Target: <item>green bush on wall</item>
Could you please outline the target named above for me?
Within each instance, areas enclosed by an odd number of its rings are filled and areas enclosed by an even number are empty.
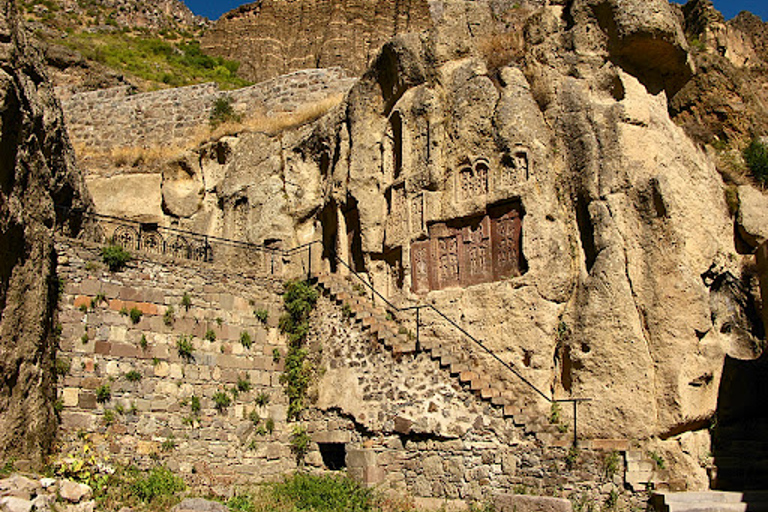
[[[131,254],[119,245],[109,245],[102,248],[101,253],[103,263],[106,264],[110,271],[120,271],[132,258]]]
[[[754,138],[743,152],[744,159],[752,175],[763,185],[768,184],[768,146],[762,142],[758,138]]]

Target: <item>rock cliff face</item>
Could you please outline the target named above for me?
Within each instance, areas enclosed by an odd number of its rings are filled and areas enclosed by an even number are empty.
[[[499,8],[498,2],[432,2],[432,27],[428,35],[402,35],[388,42],[342,106],[312,126],[273,137],[257,134],[226,138],[200,151],[186,175],[167,173],[165,180],[196,180],[207,185],[196,213],[179,213],[179,224],[227,236],[288,246],[322,238],[326,271],[338,271],[332,256],[339,255],[391,297],[405,305],[424,300],[454,314],[455,319],[538,386],[557,397],[590,397],[593,401],[583,408],[579,428],[585,437],[655,440],[675,473],[697,488],[708,484],[699,456],[708,444],[707,426],[715,413],[724,356],[753,357],[761,331],[750,286],[752,256],[740,256],[734,245],[734,224],[724,198],[724,184],[712,161],[669,116],[669,102],[688,88],[694,71],[679,9],[662,0],[632,2],[577,0]],[[229,16],[232,27],[278,6],[264,1]],[[516,389],[530,410],[546,416],[548,406],[519,385]],[[328,392],[324,399],[373,429],[340,399],[335,403]],[[424,335],[443,336],[438,325],[426,325]],[[489,366],[489,375],[500,382],[508,378]],[[276,52],[280,64],[293,54]]]
[[[428,1],[424,0],[403,0],[395,2],[382,0],[303,0],[287,2],[283,0],[260,0],[227,13],[208,30],[202,40],[202,48],[211,54],[242,62],[238,74],[248,80],[257,82],[300,69],[339,66],[357,76],[363,72],[382,44],[395,35],[406,32],[419,32],[431,26]]]
[[[768,79],[765,72],[768,65],[766,26],[758,17],[746,12],[727,22],[714,8],[709,0],[692,0],[683,7],[686,30],[694,44],[692,55],[697,71],[694,77],[670,102],[670,112],[677,123],[685,127],[687,133],[698,142],[717,145],[721,147],[731,144],[739,148],[755,135],[765,134],[768,129],[765,113],[768,106]]]
[[[342,105],[315,123],[274,136],[257,133],[221,138],[163,170],[162,191],[174,191],[173,201],[163,202],[167,223],[215,235],[286,248],[322,239],[322,266],[325,271],[344,272],[334,259],[338,255],[400,305],[427,302],[439,307],[542,390],[558,398],[591,397],[580,413],[579,432],[587,438],[625,438],[660,451],[675,474],[694,488],[708,485],[704,462],[725,357],[756,358],[762,335],[751,250],[765,239],[759,226],[768,208],[759,192],[748,186],[736,192],[743,199],[741,211],[731,212],[714,159],[691,139],[700,120],[723,121],[718,112],[710,115],[707,96],[694,92],[698,80],[722,80],[723,72],[707,73],[707,55],[691,53],[684,30],[714,15],[702,1],[698,17],[662,0],[580,0],[540,3],[446,0],[424,4],[411,3],[402,11],[432,27],[426,33],[398,35],[385,44]],[[268,16],[320,21],[303,2],[263,2],[231,14],[212,34],[228,23],[242,31]],[[327,62],[323,44],[314,52],[298,52],[277,36],[259,66],[276,74],[311,53],[316,66]],[[509,387],[530,414],[548,415],[549,404],[490,364],[486,376]],[[380,428],[371,415],[346,401],[330,384],[319,391],[327,408],[337,409],[371,431]],[[726,61],[735,44],[725,41],[725,55],[712,54],[719,67],[732,66],[737,87],[751,88],[740,74],[747,68]],[[759,114],[732,123],[735,140],[761,130]],[[749,95],[738,91],[723,102],[727,119],[738,119],[738,102]],[[422,336],[450,339],[434,319],[424,319]],[[367,43],[346,43],[358,58],[369,56]],[[759,55],[761,47],[753,37],[739,52]],[[274,20],[252,34],[281,34]],[[738,246],[733,233],[750,242],[748,249]],[[761,98],[755,91],[754,112],[760,112]]]
[[[55,330],[58,282],[55,275],[54,226],[58,223],[54,204],[82,207],[82,179],[75,171],[74,160],[59,107],[46,80],[39,53],[27,43],[25,33],[20,29],[14,1],[2,1],[0,6],[0,361],[0,453],[5,460],[13,456],[39,464],[52,443],[56,422],[53,407],[55,399],[55,373],[53,368],[57,337]]]

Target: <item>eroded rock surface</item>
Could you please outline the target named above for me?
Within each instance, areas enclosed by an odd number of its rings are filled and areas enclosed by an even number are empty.
[[[39,55],[26,41],[26,34],[19,28],[15,2],[3,1],[0,5],[0,310],[0,373],[0,451],[5,459],[14,457],[40,464],[55,435],[55,418],[53,408],[55,389],[53,365],[57,340],[54,330],[58,282],[55,275],[55,255],[53,245],[53,225],[64,220],[53,205],[84,207],[82,179],[75,171],[74,160],[59,107],[45,78]]]

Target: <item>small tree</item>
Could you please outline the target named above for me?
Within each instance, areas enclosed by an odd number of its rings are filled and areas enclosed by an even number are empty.
[[[758,138],[754,138],[743,152],[744,159],[751,173],[760,183],[764,185],[768,184],[768,146]]]
[[[110,246],[103,247],[101,251],[103,264],[106,264],[110,271],[120,271],[132,258],[129,252],[127,252],[121,245],[108,245]]]

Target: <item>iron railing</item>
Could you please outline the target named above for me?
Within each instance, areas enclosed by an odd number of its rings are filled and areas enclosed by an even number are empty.
[[[201,262],[213,263],[226,256],[227,251],[237,250],[262,255],[270,274],[282,276],[283,262],[290,262],[295,255],[301,255],[306,251],[306,279],[310,280],[314,278],[312,266],[312,246],[323,243],[317,240],[286,250],[221,237],[206,235],[176,228],[159,226],[154,224],[80,210],[76,212],[85,220],[80,237],[98,243],[113,243],[121,245],[125,248],[152,254],[159,254]],[[415,338],[417,350],[420,346],[421,328],[425,325],[422,320],[422,310],[431,310],[451,328],[469,340],[528,387],[537,395],[550,403],[573,403],[573,446],[578,444],[577,430],[578,404],[592,400],[588,398],[556,399],[547,395],[515,368],[514,363],[505,361],[484,343],[431,303],[399,308],[380,292],[363,276],[336,254],[332,254],[333,259],[370,290],[373,303],[378,298],[394,313],[415,313]],[[59,206],[69,214],[74,211]]]

